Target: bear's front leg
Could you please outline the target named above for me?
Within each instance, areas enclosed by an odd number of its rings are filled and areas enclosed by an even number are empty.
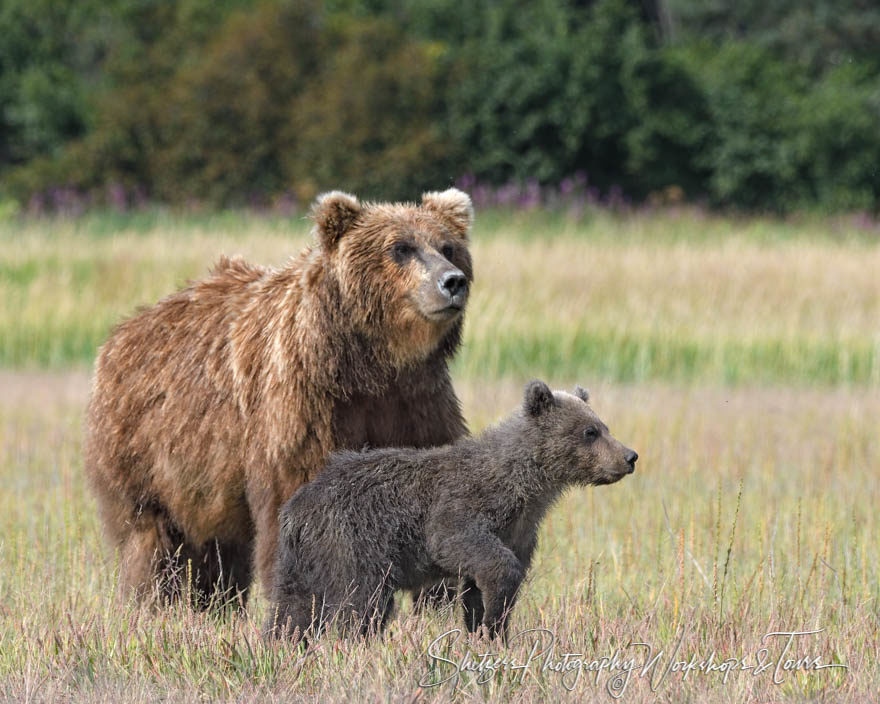
[[[429,554],[437,565],[446,571],[463,576],[474,583],[482,596],[482,623],[491,639],[500,633],[505,639],[507,619],[514,605],[517,593],[525,575],[525,568],[513,552],[480,521],[465,522],[462,517],[448,514],[442,521],[438,521],[427,527]]]
[[[512,551],[507,550],[507,554],[498,554],[494,561],[485,563],[475,575],[475,581],[483,596],[484,615],[482,623],[491,639],[500,634],[506,642],[508,619],[515,603],[518,591],[525,575],[525,570]]]

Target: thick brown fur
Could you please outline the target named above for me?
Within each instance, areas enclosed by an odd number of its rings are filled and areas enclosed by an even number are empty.
[[[463,310],[473,272],[467,242],[473,214],[468,196],[456,190],[425,194],[421,204],[362,204],[352,196],[334,191],[318,199],[313,209],[315,243],[277,271],[222,257],[212,273],[117,326],[99,353],[88,412],[84,462],[107,533],[121,558],[120,579],[123,589],[145,596],[158,584],[168,593],[181,585],[178,576],[190,578],[200,597],[208,597],[216,585],[245,595],[254,570],[269,585],[276,552],[279,506],[320,470],[327,455],[336,449],[402,445],[426,447],[448,443],[467,433],[446,364],[459,345]],[[442,277],[454,277],[455,296],[439,284]]]

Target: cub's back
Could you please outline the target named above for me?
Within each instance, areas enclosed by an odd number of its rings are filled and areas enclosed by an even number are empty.
[[[423,450],[408,448],[387,448],[361,452],[343,451],[331,454],[325,467],[313,481],[297,490],[281,510],[281,529],[283,535],[310,535],[319,542],[326,538],[335,541],[358,540],[365,535],[374,536],[372,540],[385,543],[384,539],[405,540],[410,533],[414,538],[421,534],[425,515],[432,502],[431,474],[438,458],[443,458],[443,447]]]

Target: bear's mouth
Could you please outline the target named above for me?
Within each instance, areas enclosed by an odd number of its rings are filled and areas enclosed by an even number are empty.
[[[625,469],[606,471],[593,482],[596,485],[606,485],[618,482],[626,476],[634,472],[634,467],[628,467]]]
[[[447,320],[456,317],[463,311],[464,307],[462,304],[456,304],[454,303],[447,306],[435,310],[429,313],[429,317],[441,320]]]

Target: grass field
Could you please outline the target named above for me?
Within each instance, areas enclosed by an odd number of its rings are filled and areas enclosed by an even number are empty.
[[[639,470],[619,484],[571,493],[555,508],[543,527],[538,555],[513,620],[512,631],[541,627],[556,633],[555,663],[567,652],[583,652],[588,662],[621,650],[621,659],[649,660],[639,640],[665,652],[648,674],[636,669],[619,699],[627,702],[869,701],[880,688],[880,523],[877,518],[880,453],[880,245],[877,235],[848,228],[845,223],[741,221],[670,214],[622,219],[601,215],[581,225],[550,217],[480,218],[473,245],[477,279],[455,381],[473,429],[478,430],[518,405],[523,381],[538,376],[558,387],[578,382],[591,387],[595,408],[619,438],[640,452]],[[429,667],[428,644],[459,623],[452,613],[418,617],[404,602],[383,641],[367,644],[326,639],[306,655],[261,643],[257,630],[266,604],[258,594],[245,617],[206,615],[178,608],[156,615],[114,602],[114,562],[104,545],[82,474],[81,421],[93,351],[115,319],[202,274],[221,252],[240,252],[259,262],[281,263],[306,241],[303,222],[238,216],[188,219],[154,215],[120,220],[109,218],[0,224],[0,572],[0,697],[10,700],[333,701],[611,701],[608,675],[572,670],[565,676],[534,662],[525,670],[484,676],[463,674],[458,686],[418,687],[421,680],[453,674],[448,662]],[[670,661],[708,658],[714,650],[716,663],[730,657],[772,664],[765,671],[662,676]],[[773,674],[786,641],[767,632],[821,630],[798,638],[783,658],[815,657],[847,667]],[[451,661],[486,651],[485,643],[445,642],[439,652]],[[527,643],[492,649],[526,661]]]
[[[623,382],[654,380],[731,384],[767,383],[880,385],[880,251],[877,234],[811,224],[797,237],[792,226],[753,221],[741,224],[684,215],[622,220],[600,215],[584,226],[551,217],[506,221],[491,217],[473,233],[477,277],[463,349],[456,366],[458,376],[477,379],[528,376],[538,370],[553,378],[602,378]],[[112,324],[141,304],[149,304],[191,279],[202,276],[221,253],[239,253],[262,263],[281,264],[307,241],[307,221],[232,217],[185,222],[170,219],[58,221],[0,225],[0,366],[88,366]]]

